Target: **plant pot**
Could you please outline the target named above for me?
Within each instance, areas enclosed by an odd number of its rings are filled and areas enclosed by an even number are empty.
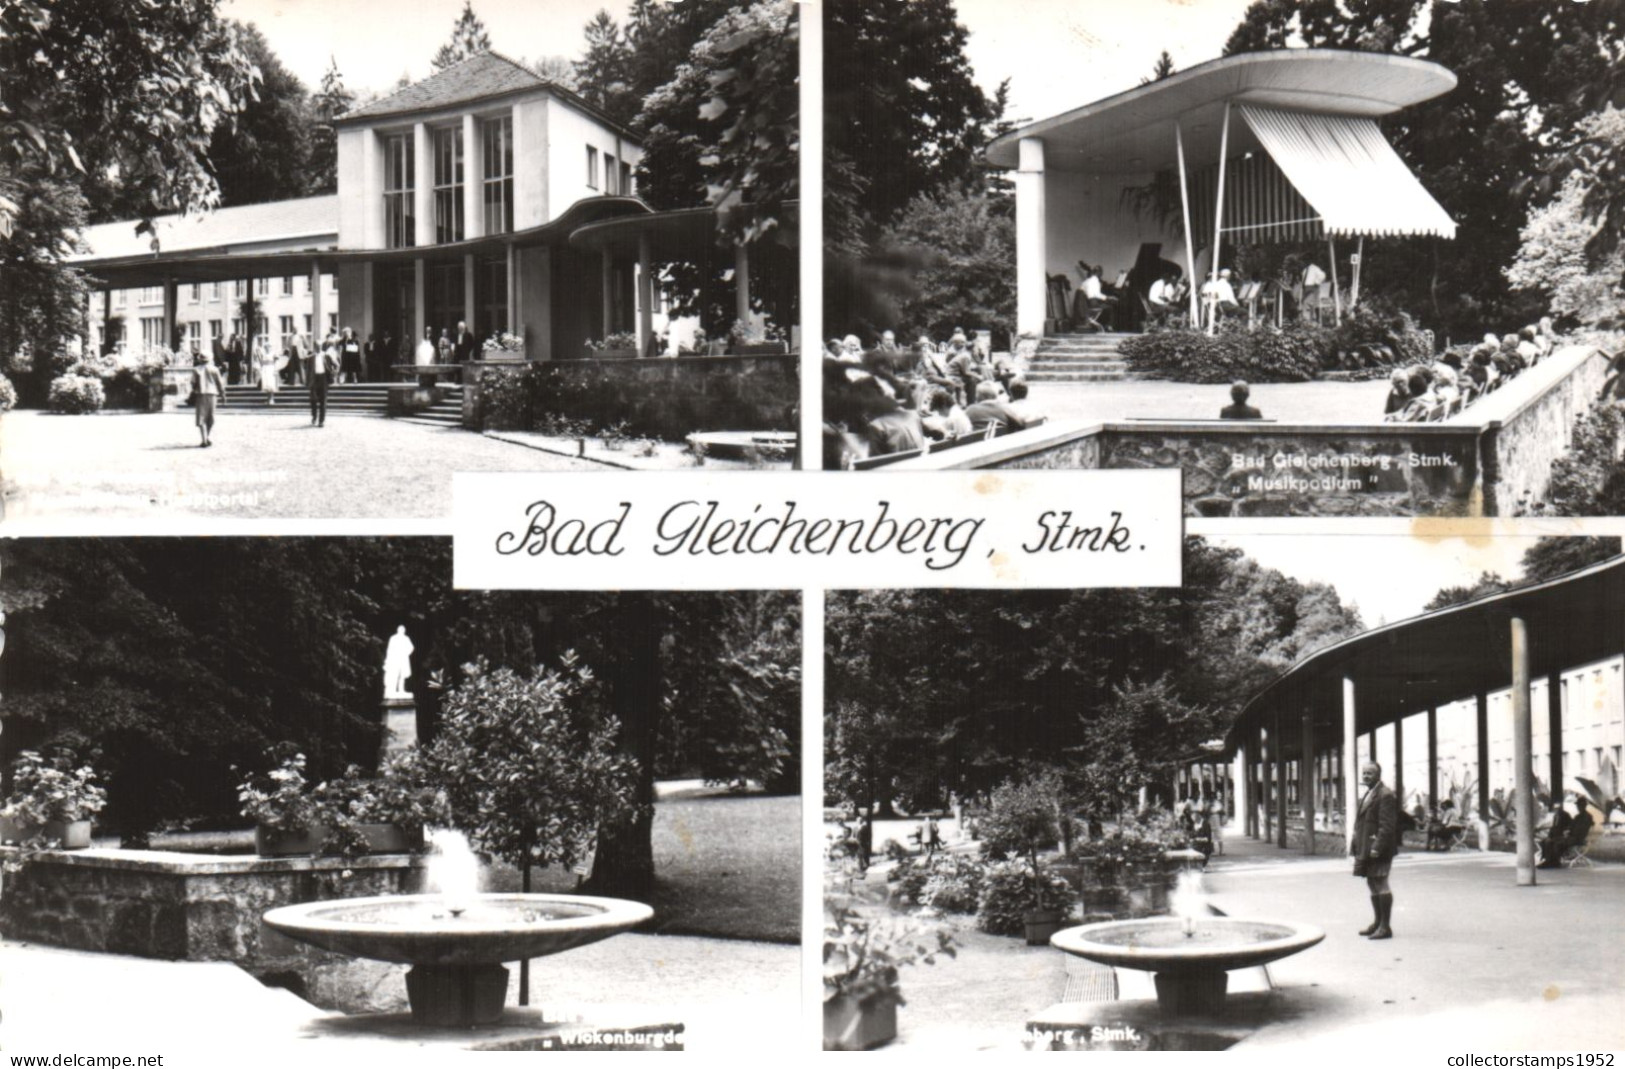
[[[627,360],[636,359],[638,355],[638,350],[633,348],[617,349],[587,350],[587,357],[602,360]]]
[[[1048,945],[1051,936],[1065,927],[1064,914],[1060,910],[1047,909],[1028,911],[1023,917],[1027,946],[1043,946]]]
[[[895,1039],[897,1034],[897,1019],[898,993],[895,989],[876,993],[861,999],[850,995],[837,995],[824,1001],[824,1049],[835,1051],[857,1051],[874,1049]]]
[[[262,857],[308,856],[318,854],[329,833],[325,825],[291,830],[272,829],[260,824],[255,831],[256,853]]]
[[[88,819],[71,821],[46,821],[42,829],[45,839],[58,841],[60,849],[69,850],[84,849],[90,847],[92,822]]]
[[[359,825],[359,830],[370,854],[396,854],[416,852],[422,849],[424,840],[423,826],[406,826],[389,823],[367,823]]]

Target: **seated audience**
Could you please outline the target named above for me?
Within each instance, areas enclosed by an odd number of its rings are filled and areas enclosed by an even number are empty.
[[[1547,354],[1537,344],[1537,329],[1533,326],[1526,326],[1520,333],[1517,351],[1523,359],[1526,366],[1532,366]]]
[[[1432,375],[1425,369],[1418,368],[1411,372],[1407,387],[1410,394],[1410,399],[1398,420],[1402,422],[1416,422],[1425,420],[1430,417],[1438,406],[1438,398],[1434,392]]]
[[[1453,801],[1447,798],[1441,803],[1435,816],[1427,825],[1427,834],[1426,849],[1448,849],[1456,830],[1461,827],[1461,821],[1455,810]]]
[[[951,439],[972,433],[973,426],[965,411],[946,388],[933,388],[927,399],[927,410],[922,419],[925,432],[934,439]]]
[[[1232,403],[1221,409],[1220,418],[1230,420],[1255,420],[1263,418],[1260,409],[1247,404],[1250,394],[1250,388],[1246,382],[1238,381],[1232,385],[1230,392]]]
[[[1408,386],[1409,376],[1408,372],[1402,368],[1395,368],[1390,375],[1390,389],[1386,399],[1384,413],[1385,417],[1391,417],[1398,413],[1402,412],[1409,403],[1410,397]]]
[[[1014,430],[1025,428],[1026,424],[1019,411],[1014,410],[1002,399],[999,386],[992,382],[982,382],[977,386],[975,394],[976,402],[965,410],[974,427],[992,420],[1000,423],[1006,428]]]
[[[1022,420],[1022,425],[1027,427],[1036,426],[1044,422],[1047,416],[1035,410],[1029,398],[1029,387],[1026,381],[1016,377],[1007,386],[1007,407]]]

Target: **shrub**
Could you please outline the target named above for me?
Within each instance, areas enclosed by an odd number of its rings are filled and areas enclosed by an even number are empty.
[[[1079,842],[1072,851],[1073,858],[1106,860],[1122,864],[1158,864],[1167,850],[1184,848],[1189,845],[1189,840],[1172,814],[1158,812],[1133,820],[1124,820],[1109,834],[1101,838]]]
[[[17,392],[15,387],[8,377],[0,373],[0,414],[9,411],[16,406],[18,398]]]
[[[1034,876],[1031,868],[1022,861],[990,862],[984,866],[977,908],[977,927],[984,932],[999,935],[1020,935],[1024,932],[1025,915],[1034,909]],[[1045,873],[1042,878],[1042,900],[1045,907],[1063,906],[1073,899],[1072,889],[1065,879],[1052,873]]]
[[[1533,508],[1533,512],[1568,516],[1617,515],[1625,512],[1625,472],[1618,460],[1621,445],[1625,442],[1625,416],[1617,405],[1599,405],[1579,420],[1569,450],[1553,464],[1545,499]]]
[[[896,884],[891,898],[898,904],[905,907],[912,907],[923,903],[924,889],[931,876],[931,866],[926,858],[901,861],[892,871],[889,882]]]
[[[888,838],[882,846],[882,852],[887,860],[894,861],[906,861],[910,856],[908,849],[895,838]]]
[[[77,375],[70,372],[53,380],[49,386],[48,405],[52,411],[67,414],[79,414],[99,411],[104,406],[106,397],[104,388],[99,378]]]
[[[1301,382],[1313,379],[1333,350],[1328,332],[1314,325],[1296,323],[1279,330],[1264,328],[1250,331],[1237,324],[1228,324],[1211,336],[1197,330],[1178,328],[1156,331],[1126,339],[1119,347],[1124,359],[1140,373],[1190,383],[1229,383],[1241,378],[1250,382]]]
[[[486,369],[481,375],[480,384],[483,428],[501,430],[529,430],[532,422],[531,389],[526,372],[521,369]]]

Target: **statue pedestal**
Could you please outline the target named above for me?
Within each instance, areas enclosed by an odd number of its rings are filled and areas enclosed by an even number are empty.
[[[385,698],[382,703],[385,731],[381,757],[386,758],[416,744],[418,736],[415,701],[410,697],[400,698]]]

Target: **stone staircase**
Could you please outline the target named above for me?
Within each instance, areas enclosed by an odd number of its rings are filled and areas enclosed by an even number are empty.
[[[445,384],[440,387],[443,394],[442,398],[427,410],[410,416],[401,417],[401,422],[405,422],[435,426],[461,427],[463,401],[462,386],[453,384]]]
[[[283,386],[272,403],[271,396],[254,385],[240,384],[227,387],[227,411],[234,414],[251,413],[309,413],[309,392],[306,386]],[[328,414],[354,414],[384,416],[387,412],[388,383],[347,383],[330,385],[327,400]],[[462,386],[453,384],[441,387],[445,396],[429,410],[409,417],[403,421],[436,426],[460,426],[462,409]]]
[[[1049,335],[1042,339],[1029,367],[1026,377],[1030,382],[1080,382],[1119,381],[1126,378],[1127,365],[1118,352],[1119,342],[1133,335],[1118,333],[1063,333]]]

